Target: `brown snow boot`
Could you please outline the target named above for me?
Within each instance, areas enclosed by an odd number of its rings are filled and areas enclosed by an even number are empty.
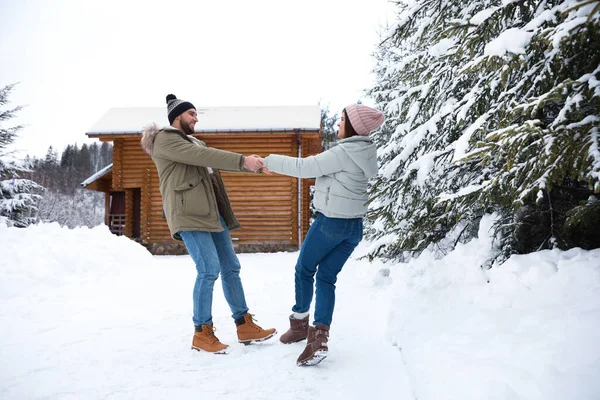
[[[272,328],[266,330],[255,324],[254,319],[252,314],[246,313],[244,317],[235,320],[237,327],[237,331],[238,341],[246,345],[256,342],[264,341],[274,336],[276,329]]]
[[[196,327],[191,348],[195,350],[207,352],[217,354],[226,354],[226,349],[230,346],[221,343],[214,333],[214,328],[212,323],[207,325],[203,325]]]
[[[298,319],[294,318],[292,313],[289,318],[290,323],[290,327],[288,331],[281,335],[280,340],[282,343],[287,344],[298,342],[303,340],[307,338],[308,334],[309,324],[309,316],[304,317],[306,318]]]
[[[302,366],[309,366],[319,364],[328,354],[328,348],[329,326],[323,324],[319,324],[315,326],[309,326],[308,331],[308,339],[306,347],[297,360],[297,365]]]

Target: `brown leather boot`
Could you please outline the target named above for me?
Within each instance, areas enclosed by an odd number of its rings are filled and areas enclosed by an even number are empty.
[[[207,325],[201,325],[201,330],[198,330],[198,326],[194,335],[191,349],[217,354],[226,354],[226,349],[230,346],[221,343],[214,333],[214,328],[212,323]]]
[[[298,319],[294,318],[292,313],[289,318],[290,322],[290,327],[288,331],[281,335],[280,340],[282,343],[287,344],[298,342],[307,338],[308,334],[309,324],[309,315],[302,319]]]
[[[252,314],[247,313],[244,317],[239,319],[235,321],[237,326],[238,341],[246,345],[256,342],[260,342],[268,339],[274,336],[276,329],[272,328],[266,330],[255,324],[254,319]]]
[[[314,327],[309,325],[308,334],[308,339],[306,347],[297,360],[297,365],[302,366],[309,366],[318,364],[328,356],[328,346],[329,326],[323,324],[319,324]]]

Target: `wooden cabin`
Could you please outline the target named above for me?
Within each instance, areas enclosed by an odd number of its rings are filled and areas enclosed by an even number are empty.
[[[86,133],[88,137],[113,142],[113,164],[105,167],[81,184],[84,188],[105,193],[105,222],[113,233],[131,238],[143,244],[154,254],[182,254],[186,252],[183,243],[172,239],[163,212],[157,171],[151,158],[142,151],[140,144],[142,128],[155,121],[159,126],[168,126],[166,107],[156,108],[112,108]],[[295,251],[299,248],[308,230],[310,221],[310,186],[314,184],[314,179],[300,179],[279,175],[221,172],[234,211],[242,227],[230,233],[237,252]],[[318,106],[283,107],[228,107],[198,108],[198,120],[195,136],[212,147],[248,155],[257,154],[264,157],[270,154],[279,154],[300,157],[318,154],[321,150],[320,110]]]

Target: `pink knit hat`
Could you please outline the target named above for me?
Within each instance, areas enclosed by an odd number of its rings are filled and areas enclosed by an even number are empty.
[[[384,121],[384,115],[379,111],[361,104],[353,104],[345,107],[345,110],[352,126],[358,135],[363,136],[368,136],[370,132],[380,127]]]

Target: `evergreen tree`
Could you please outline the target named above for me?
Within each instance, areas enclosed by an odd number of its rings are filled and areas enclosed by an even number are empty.
[[[76,188],[74,182],[79,180],[75,173],[77,167],[76,160],[79,151],[78,144],[73,145],[67,145],[61,156],[60,166],[61,170],[61,182],[60,189],[61,193],[67,194],[73,196]]]
[[[100,165],[100,150],[98,144],[95,142],[89,146],[90,152],[90,161],[89,170],[94,172],[97,171],[102,168]]]
[[[50,145],[43,160],[35,160],[33,167],[34,169],[33,180],[40,184],[48,190],[53,190],[56,188],[56,184],[59,177],[59,171],[58,154]]]
[[[321,108],[321,120],[322,142],[322,150],[325,151],[334,146],[337,139],[337,134],[336,123],[340,116],[336,113],[332,115],[329,106],[324,106],[326,107]]]
[[[49,146],[47,152],[43,161],[44,167],[51,166],[53,167],[58,166],[58,155],[57,151],[52,147],[54,146]]]
[[[477,0],[468,2],[419,0],[409,3],[399,2],[398,23],[389,30],[377,52],[377,82],[370,92],[387,116],[384,126],[373,138],[380,147],[381,172],[371,187],[372,201],[368,234],[376,243],[372,256],[398,258],[419,252],[450,237],[453,243],[469,240],[476,234],[479,220],[484,213],[496,212],[499,216],[495,234],[501,240],[502,256],[556,246],[563,248],[600,246],[600,235],[592,228],[600,223],[600,208],[596,196],[600,189],[599,115],[600,109],[600,14],[592,12],[597,1],[578,6],[577,1],[505,1]]]
[[[97,171],[103,168],[112,163],[112,146],[110,143],[106,142],[102,142],[101,146],[100,147],[100,166],[94,171]]]
[[[79,182],[84,180],[92,174],[91,162],[91,155],[89,147],[84,143],[82,146],[78,156],[77,163],[77,174]]]
[[[68,170],[72,171],[75,167],[75,155],[77,150],[77,144],[73,145],[67,145],[65,149],[61,155],[61,160],[60,165],[63,170]]]
[[[36,204],[40,197],[37,193],[43,189],[33,181],[20,177],[30,171],[29,167],[9,157],[7,147],[14,142],[21,127],[17,126],[6,128],[0,126],[0,222],[6,222],[9,226],[24,227],[36,221]],[[21,108],[3,109],[9,102],[8,97],[15,85],[8,85],[0,90],[0,123],[11,120]]]

